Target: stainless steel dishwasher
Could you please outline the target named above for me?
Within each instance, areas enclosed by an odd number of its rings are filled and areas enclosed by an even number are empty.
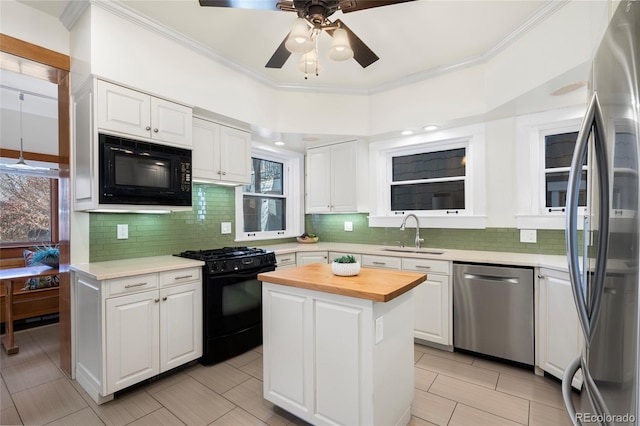
[[[532,268],[509,267],[486,265],[453,263],[453,291],[454,347],[530,365],[534,365],[534,289]]]

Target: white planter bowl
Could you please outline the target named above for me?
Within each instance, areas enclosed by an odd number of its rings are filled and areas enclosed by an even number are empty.
[[[352,263],[342,263],[332,262],[332,266],[331,264],[333,274],[340,276],[353,276],[357,275],[360,271],[360,262]]]

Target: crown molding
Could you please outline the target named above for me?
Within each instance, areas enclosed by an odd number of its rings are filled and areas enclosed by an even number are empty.
[[[566,5],[571,0],[558,0],[549,2],[539,10],[533,16],[485,53],[451,64],[437,67],[413,74],[366,89],[349,88],[325,86],[312,86],[294,83],[282,83],[274,80],[226,56],[220,54],[209,47],[159,22],[140,13],[117,0],[82,0],[80,1],[70,1],[63,13],[65,20],[59,18],[67,28],[71,27],[89,4],[97,6],[132,23],[173,41],[222,65],[251,78],[273,89],[301,92],[343,94],[366,96],[383,92],[429,79],[450,72],[486,63],[540,23]]]
[[[72,31],[71,30],[77,21],[87,8],[89,7],[90,3],[88,0],[78,0],[76,1],[69,1],[65,7],[59,18],[59,19],[68,31]]]

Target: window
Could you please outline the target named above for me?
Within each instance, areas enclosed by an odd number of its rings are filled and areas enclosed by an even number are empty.
[[[0,173],[0,244],[5,245],[31,245],[44,242],[49,242],[57,239],[56,233],[57,211],[57,180],[45,177]]]
[[[392,211],[405,210],[426,210],[465,209],[466,148],[459,148],[450,150],[430,152],[392,157],[391,207]]]
[[[584,107],[570,107],[521,116],[516,119],[516,149],[515,153],[516,187],[516,217],[517,227],[521,229],[564,229],[566,222],[566,196],[570,168],[575,144],[584,113]],[[578,214],[582,216],[587,215],[589,178],[588,169],[590,152],[582,165],[581,183],[578,198]],[[578,221],[581,228],[583,221]]]
[[[569,132],[571,133],[553,134],[544,136],[544,156],[545,206],[548,212],[565,212],[566,200],[569,174],[572,158],[578,132]],[[578,201],[579,206],[586,206],[587,182],[587,162],[585,157],[582,168],[581,180]]]
[[[393,227],[400,226],[403,215],[412,212],[422,219],[421,227],[482,229],[486,226],[485,205],[485,129],[482,123],[402,138],[372,142],[369,146],[370,166],[370,204],[369,227]]]
[[[302,228],[301,187],[302,177],[300,164],[302,160],[300,155],[284,155],[265,151],[254,147],[251,165],[251,180],[249,184],[236,188],[236,240],[240,241],[295,237],[300,234]]]

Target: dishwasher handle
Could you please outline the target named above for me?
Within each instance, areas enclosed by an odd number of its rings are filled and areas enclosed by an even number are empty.
[[[481,280],[498,282],[512,284],[519,284],[519,279],[515,277],[506,277],[491,275],[484,274],[480,274],[464,273],[464,278],[471,280]]]

